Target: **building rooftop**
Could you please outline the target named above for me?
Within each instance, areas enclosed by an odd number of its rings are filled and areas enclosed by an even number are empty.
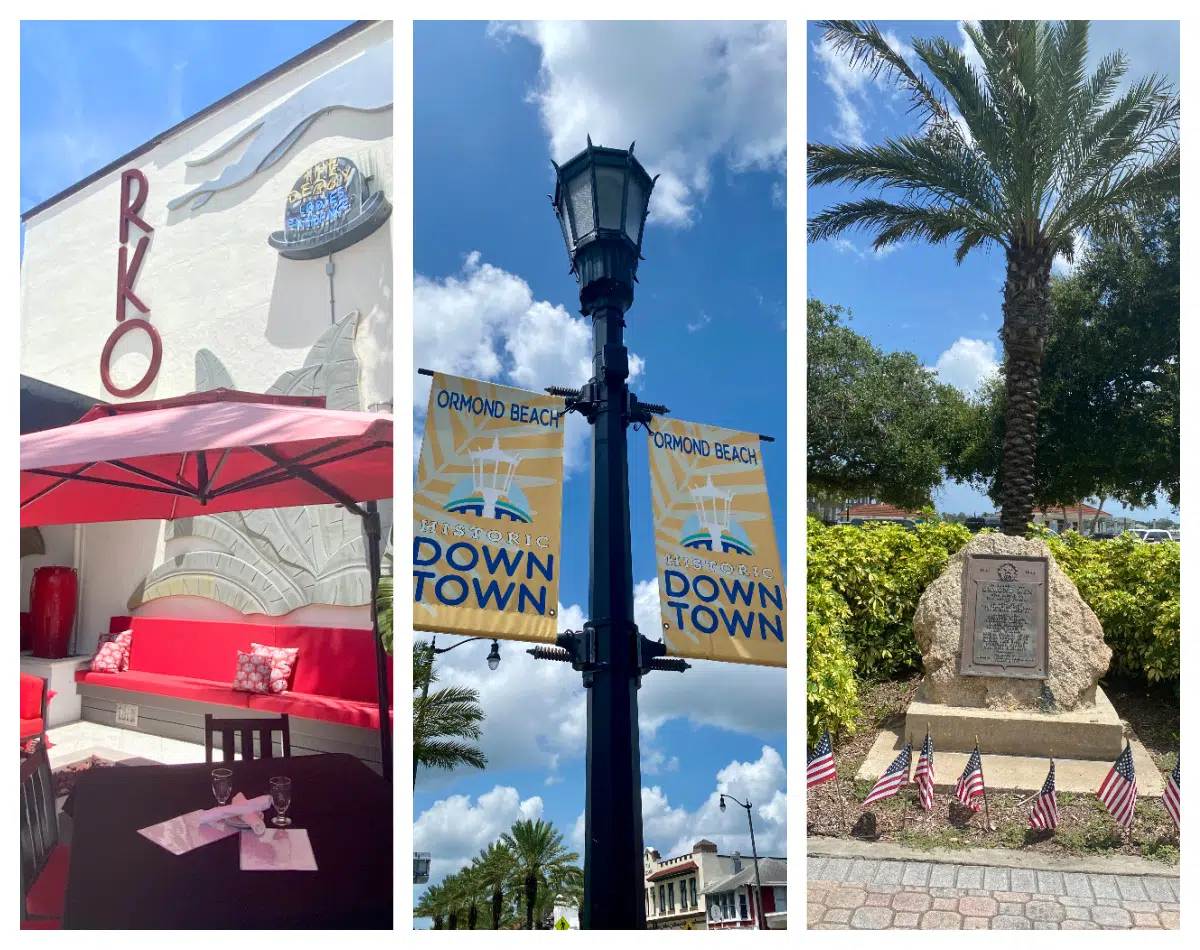
[[[701,890],[704,895],[729,891],[741,886],[756,884],[754,858],[742,856],[742,870],[730,876],[707,885]],[[759,859],[758,865],[759,877],[763,886],[787,886],[787,859],[779,858],[765,857]]]

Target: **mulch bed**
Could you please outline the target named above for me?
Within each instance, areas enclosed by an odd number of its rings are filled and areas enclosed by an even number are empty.
[[[1057,831],[1033,831],[1027,827],[1033,793],[988,793],[988,804],[995,831],[986,830],[984,809],[976,814],[942,790],[936,794],[933,811],[926,813],[918,806],[914,785],[896,797],[875,803],[866,811],[861,806],[873,782],[855,782],[853,778],[882,728],[899,725],[921,679],[918,673],[900,681],[859,685],[861,709],[856,733],[835,738],[838,779],[808,790],[808,835],[813,836],[845,836],[847,832],[838,798],[839,785],[854,839],[894,842],[921,849],[1012,848],[1053,855],[1118,854],[1146,857],[1177,865],[1179,856],[1179,836],[1160,799],[1141,799],[1137,805],[1131,838],[1115,824],[1095,795],[1058,794],[1060,821]],[[1179,701],[1173,687],[1150,687],[1137,683],[1114,681],[1101,683],[1118,713],[1144,745],[1162,772],[1173,770],[1179,755]]]

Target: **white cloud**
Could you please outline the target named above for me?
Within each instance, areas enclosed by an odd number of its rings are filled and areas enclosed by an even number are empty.
[[[745,811],[730,801],[724,814],[719,809],[720,793],[727,793],[752,804],[757,847],[760,855],[787,856],[787,812],[786,767],[781,756],[773,747],[763,745],[758,760],[751,762],[733,761],[716,774],[715,788],[693,813],[682,807],[672,807],[666,794],[657,786],[642,789],[643,834],[646,847],[656,847],[665,858],[689,852],[696,841],[704,837],[714,842],[722,854],[737,849],[747,856],[752,852]]]
[[[567,664],[535,660],[525,652],[532,645],[509,641],[501,642],[501,664],[492,672],[485,663],[488,644],[484,641],[437,657],[438,686],[463,685],[477,690],[486,715],[480,747],[488,758],[488,769],[544,769],[555,778],[564,762],[581,759],[586,749],[586,698],[580,675]],[[651,744],[662,724],[677,719],[752,735],[782,734],[786,731],[787,678],[785,669],[691,660],[692,668],[682,673],[656,672],[644,677],[639,695],[639,720],[648,774],[673,770],[672,761]],[[653,638],[660,625],[657,578],[636,583],[634,594],[635,620],[642,632]],[[418,787],[428,791],[448,785],[459,773],[421,769],[418,774]],[[581,629],[586,619],[582,607],[558,605],[558,630]]]
[[[641,748],[641,770],[643,775],[654,775],[669,772],[678,771],[680,763],[677,756],[672,756],[668,759],[665,753],[660,749],[647,746]]]
[[[480,851],[510,828],[515,821],[542,818],[543,800],[536,795],[522,801],[516,788],[497,785],[490,791],[479,796],[474,803],[468,795],[455,795],[436,802],[416,818],[413,829],[414,850],[431,853],[430,883],[437,883],[444,876],[469,863]]]
[[[553,158],[560,163],[582,150],[590,133],[593,143],[623,148],[636,139],[636,153],[651,174],[661,174],[651,201],[651,220],[675,226],[688,226],[707,191],[713,167],[720,162],[734,172],[754,169],[783,172],[786,158],[786,23],[671,21],[542,21],[492,24],[489,31],[499,38],[522,37],[539,48],[541,57],[538,85],[529,98],[538,106]]]
[[[862,110],[871,108],[870,95],[872,91],[884,93],[887,98],[880,101],[894,113],[886,99],[897,100],[902,94],[894,84],[889,82],[882,73],[873,81],[866,69],[852,67],[848,56],[836,52],[828,41],[823,38],[812,46],[815,57],[822,67],[821,79],[833,94],[840,125],[831,131],[837,140],[853,146],[866,145],[866,123]],[[912,47],[900,40],[894,33],[888,31],[883,34],[890,46],[909,62],[913,62],[914,52]]]
[[[995,342],[962,337],[955,341],[950,348],[940,355],[935,366],[935,371],[941,382],[951,384],[969,394],[974,393],[986,378],[996,373],[998,367],[996,346]]]
[[[720,794],[727,793],[752,804],[757,848],[760,856],[787,856],[787,811],[786,766],[778,752],[770,746],[763,746],[759,760],[752,762],[733,761],[715,775],[714,789],[694,812],[671,804],[668,795],[658,785],[642,788],[642,819],[644,846],[658,849],[664,859],[691,852],[693,844],[703,838],[713,841],[724,854],[737,850],[748,856],[752,853],[747,819],[743,809],[728,801],[724,814],[719,809]],[[585,815],[582,811],[577,818],[569,840],[581,854],[584,845]]]
[[[706,313],[702,311],[698,320],[694,323],[689,323],[686,325],[689,333],[693,333],[698,331],[709,325],[711,322],[711,317]]]
[[[413,365],[539,391],[548,385],[581,386],[591,376],[591,333],[585,318],[570,315],[564,307],[535,299],[526,280],[482,261],[478,251],[469,252],[459,273],[438,279],[417,274],[414,281]],[[566,416],[567,469],[579,469],[585,462],[588,425],[576,412]],[[418,443],[429,398],[430,378],[414,374],[414,419]],[[631,382],[644,371],[645,360],[630,353]]]
[[[664,723],[674,719],[685,719],[695,725],[708,725],[754,735],[786,732],[787,675],[785,669],[690,659],[691,668],[682,673],[655,672],[643,679],[639,697],[639,722],[644,737],[651,738]],[[658,582],[655,578],[635,583],[634,600],[635,622],[646,637],[657,638],[661,626]]]
[[[849,253],[861,260],[878,259],[885,258],[903,245],[897,244],[890,244],[878,250],[872,247],[860,248],[853,242],[843,237],[836,237],[830,242],[836,251],[840,253]]]

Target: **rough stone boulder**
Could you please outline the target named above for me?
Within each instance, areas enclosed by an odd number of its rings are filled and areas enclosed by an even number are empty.
[[[923,700],[953,706],[1001,709],[1073,710],[1094,705],[1097,682],[1107,671],[1113,653],[1104,641],[1100,621],[1083,600],[1073,582],[1056,563],[1045,541],[992,534],[978,535],[950,559],[944,573],[924,590],[914,617],[915,635],[924,660]],[[966,559],[970,554],[995,554],[1049,557],[1048,680],[1029,680],[984,676],[963,676],[960,672],[962,617],[966,600]]]

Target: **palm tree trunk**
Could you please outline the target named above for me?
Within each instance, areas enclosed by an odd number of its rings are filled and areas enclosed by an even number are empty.
[[[472,900],[469,908],[468,917],[468,929],[472,930],[476,929],[477,917],[477,906],[476,901]]]
[[[494,890],[492,897],[492,904],[493,930],[499,930],[503,909],[503,895],[501,887],[497,886]]]
[[[457,910],[449,912],[448,929],[457,930]]]
[[[442,915],[436,915],[433,917],[434,925],[433,929],[438,930],[442,929],[443,919]]]
[[[1027,235],[1012,235],[1007,253],[1007,278],[1004,290],[1002,337],[1007,361],[1005,435],[1001,476],[1001,527],[1005,535],[1023,537],[1032,518],[1036,487],[1037,422],[1041,369],[1047,333],[1050,303],[1049,282],[1053,252],[1037,236],[1031,241]]]
[[[528,874],[525,880],[526,914],[527,930],[534,930],[534,917],[538,886],[536,875]]]

